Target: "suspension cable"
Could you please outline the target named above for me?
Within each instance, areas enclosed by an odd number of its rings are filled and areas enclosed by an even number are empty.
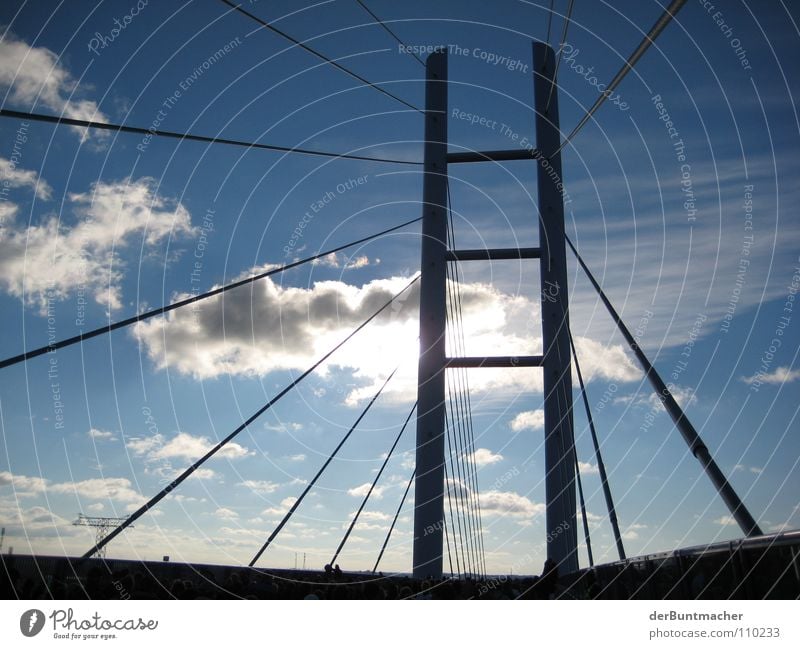
[[[0,109],[0,116],[4,117],[43,122],[59,125],[74,126],[114,132],[129,133],[214,144],[219,144],[256,149],[313,156],[398,164],[422,165],[422,162],[337,153],[294,147],[257,143],[224,138],[169,131],[103,122],[90,121],[59,116],[4,109]]]
[[[411,50],[376,14],[361,0],[356,0],[361,7],[386,31],[390,34],[399,45],[403,46],[405,52],[411,54],[419,64],[425,67],[425,63],[420,59],[418,55]]]
[[[550,157],[557,155],[574,137],[613,92],[627,74],[636,64],[641,57],[683,6],[687,0],[673,0],[669,6],[662,14],[625,63],[588,111],[559,147]]]
[[[407,496],[416,474],[416,468],[412,473],[405,490],[391,525],[372,571],[372,573],[375,573],[382,558],[387,546]]]
[[[0,369],[4,368],[59,349],[88,340],[92,338],[171,311],[242,286],[247,285],[275,274],[283,272],[379,237],[420,221],[420,217],[361,239],[273,269],[211,290],[205,293],[193,296],[146,312],[54,343],[0,361]]]
[[[372,407],[399,368],[393,370],[376,393],[371,399],[350,428],[337,445],[312,479],[306,486],[299,497],[293,503],[283,518],[267,539],[260,549],[249,563],[249,567],[253,567],[258,560],[274,539],[283,528],[301,504],[306,496],[314,486],[325,470],[333,460],[339,451]]]
[[[625,560],[626,557],[616,513],[615,505],[612,497],[609,483],[597,436],[592,413],[588,400],[588,396],[584,382],[571,331],[569,333],[570,344],[578,378],[592,440],[599,473],[614,537],[620,560]]]
[[[424,111],[410,103],[393,94],[327,57],[303,42],[298,40],[271,24],[252,14],[230,0],[220,0],[225,4],[254,21],[285,39],[300,47],[318,58],[333,66],[359,81],[366,86],[371,87],[411,109],[424,115]]]
[[[308,376],[360,331],[376,318],[397,299],[419,280],[420,275],[416,275],[409,283],[341,341],[268,402],[241,424],[232,432],[191,465],[146,503],[137,510],[91,549],[82,556],[87,559],[100,550],[120,533],[153,507],[176,488],[209,459],[270,408]]]
[[[340,553],[357,522],[372,493],[389,461],[407,426],[417,406],[415,402],[408,416],[403,424],[379,470],[361,504],[354,516],[345,534],[335,552],[329,564],[334,565]]]

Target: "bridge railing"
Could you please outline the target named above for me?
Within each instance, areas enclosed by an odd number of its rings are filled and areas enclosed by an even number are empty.
[[[800,530],[680,549],[670,552],[645,555],[585,569],[561,578],[562,598],[640,599],[795,599],[800,596]]]

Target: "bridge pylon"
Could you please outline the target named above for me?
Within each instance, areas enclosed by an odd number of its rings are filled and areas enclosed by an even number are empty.
[[[448,84],[447,53],[437,51],[427,58],[420,295],[420,356],[419,360],[413,560],[414,577],[442,577],[443,562],[445,470],[445,372],[451,368],[510,367],[541,367],[543,372],[547,557],[555,563],[562,574],[577,570],[576,494],[567,272],[557,93],[552,81],[557,56],[546,43],[533,43],[536,149],[447,152]],[[447,263],[500,259],[540,259],[543,354],[539,356],[521,356],[449,358],[445,355]],[[447,250],[448,210],[447,174],[449,164],[517,160],[536,161],[540,247],[474,250]]]

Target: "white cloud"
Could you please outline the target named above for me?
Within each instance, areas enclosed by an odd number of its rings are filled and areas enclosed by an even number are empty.
[[[713,522],[719,525],[724,526],[733,526],[738,525],[733,517],[729,515],[724,515],[719,518],[714,520]]]
[[[340,268],[344,270],[352,270],[380,264],[380,259],[375,259],[372,263],[367,256],[363,255],[356,257],[350,257],[342,254],[332,253],[319,259],[313,260],[312,265],[319,266],[323,266],[333,268]]]
[[[545,507],[544,503],[535,503],[527,497],[512,491],[489,490],[478,493],[482,514],[486,516],[508,516],[521,519],[531,518],[545,512]],[[447,485],[456,507],[461,508],[461,499],[468,499],[475,494],[463,481],[450,478]]]
[[[157,434],[147,438],[132,438],[126,443],[126,447],[136,455],[143,456],[149,461],[165,460],[172,458],[179,458],[185,460],[196,460],[206,454],[216,444],[207,437],[203,436],[196,436],[183,432],[179,432],[167,442],[162,434]],[[253,452],[235,442],[229,442],[216,453],[216,458],[238,459],[253,454]]]
[[[306,288],[284,286],[268,278],[254,286],[247,286],[201,302],[196,310],[177,310],[162,318],[136,324],[134,334],[158,368],[170,368],[203,380],[224,375],[261,376],[276,370],[305,370],[409,283],[408,276],[373,280],[359,286],[340,281],[323,281]],[[394,401],[412,401],[416,394],[416,364],[401,361],[418,357],[418,283],[412,288],[320,368],[319,373],[326,378],[333,367],[346,368],[355,387],[344,395],[346,404],[355,405],[374,396],[395,363],[402,366],[383,394]],[[482,283],[461,284],[464,331],[467,342],[466,354],[536,354],[542,340],[530,331],[531,313],[537,313],[539,304],[524,297],[507,294]],[[606,346],[580,338],[576,342],[583,354],[587,373],[619,381],[636,380],[640,375],[620,346]],[[541,372],[536,369],[511,371],[489,367],[469,378],[473,393],[516,392],[542,392]]]
[[[371,486],[371,483],[366,483],[347,490],[347,494],[354,497],[364,498],[367,494]],[[372,492],[370,498],[381,499],[385,488],[386,487],[376,486]]]
[[[374,521],[383,522],[391,520],[394,517],[383,512],[367,510],[362,510],[358,520],[370,521]],[[354,510],[348,517],[349,520],[352,520],[356,513]]]
[[[481,511],[483,515],[505,515],[522,518],[531,517],[544,513],[546,506],[542,503],[535,503],[528,498],[515,492],[505,492],[492,490],[479,493]]]
[[[539,430],[544,428],[544,410],[540,409],[529,411],[525,411],[518,414],[510,422],[511,429],[516,432],[527,429],[534,430]]]
[[[12,223],[0,230],[0,245],[4,249],[0,261],[0,286],[11,295],[26,299],[26,304],[37,305],[42,313],[47,313],[47,299],[63,300],[79,287],[83,287],[98,303],[112,310],[120,308],[124,265],[118,254],[131,244],[142,246],[147,254],[164,239],[192,233],[190,213],[182,205],[155,194],[155,181],[149,177],[135,180],[129,179],[118,182],[96,182],[89,192],[69,194],[69,200],[78,218],[74,225],[69,225],[63,216],[51,215],[37,225],[21,226]]]
[[[34,506],[30,508],[20,508],[14,503],[0,500],[0,517],[3,521],[8,536],[7,541],[14,537],[30,538],[57,537],[61,540],[66,536],[72,536],[80,534],[80,530],[72,525],[70,521],[41,506]]]
[[[7,201],[0,201],[0,223],[5,224],[11,222],[15,218],[18,211],[18,206],[14,204]]]
[[[280,486],[278,483],[268,481],[252,480],[246,480],[237,484],[259,494],[267,494],[275,492]]]
[[[158,434],[151,437],[143,438],[130,438],[126,443],[126,447],[136,455],[146,455],[163,444],[163,435]]]
[[[306,457],[306,455],[301,453],[300,454],[296,454],[288,456],[287,455],[285,459],[292,462],[301,462],[305,461]]]
[[[477,448],[474,453],[470,455],[470,459],[479,467],[494,464],[500,462],[504,459],[500,453],[496,454],[485,448]]]
[[[600,522],[604,520],[604,517],[587,510],[586,513],[586,517],[588,522],[592,527],[596,527]],[[582,511],[578,508],[576,511],[576,517],[581,520],[583,516]]]
[[[58,483],[47,487],[49,492],[61,493],[74,495],[89,499],[109,499],[138,506],[147,501],[139,492],[132,488],[132,482],[125,478],[96,478],[74,482]]]
[[[595,340],[581,336],[576,336],[574,341],[583,377],[586,382],[599,378],[621,382],[628,382],[640,380],[644,376],[639,367],[626,352],[626,348],[621,345],[605,345]],[[577,375],[573,362],[572,367],[573,384],[577,384]]]
[[[746,383],[751,385],[755,383],[780,384],[793,382],[800,379],[800,370],[793,370],[788,367],[779,367],[770,373],[765,373],[759,372],[752,376],[746,377],[742,377],[741,380]]]
[[[217,474],[212,469],[204,468],[197,468],[189,477],[189,479],[202,480],[209,480],[217,477]],[[179,470],[175,472],[173,477],[177,477],[184,471]]]
[[[627,527],[627,528],[621,535],[623,539],[628,540],[636,540],[639,538],[639,534],[637,530],[647,529],[648,526],[645,524],[639,524],[635,523]]]
[[[736,464],[733,469],[733,471],[748,471],[754,474],[759,475],[763,472],[763,468],[754,466],[753,467],[749,467],[745,465],[740,464]]]
[[[7,30],[0,41],[0,86],[11,88],[7,99],[12,103],[32,109],[35,104],[41,104],[56,113],[70,118],[104,122],[108,121],[95,102],[87,99],[74,99],[78,89],[77,83],[70,73],[62,64],[57,54],[45,47],[32,47]],[[84,136],[85,129],[73,127],[75,131]]]
[[[287,497],[282,500],[279,507],[271,507],[264,510],[260,515],[267,516],[284,516],[287,512],[298,499],[295,497]]]
[[[44,478],[20,475],[15,475],[7,471],[0,471],[0,487],[12,487],[18,497],[33,496],[44,493],[55,494],[66,494],[90,500],[111,500],[137,507],[146,502],[146,498],[132,487],[131,481],[126,478],[92,478],[75,482],[64,482],[52,483]]]
[[[225,520],[230,520],[238,518],[238,514],[234,511],[228,508],[221,507],[216,510],[213,515],[218,518]]]
[[[678,385],[672,385],[669,389],[676,402],[683,408],[684,408],[697,402],[697,398],[694,393],[694,389],[690,387],[685,387]],[[659,395],[654,392],[650,392],[646,399],[647,404],[655,411],[659,411],[663,409],[663,405]]]
[[[43,492],[46,488],[47,484],[47,480],[40,477],[32,477],[21,475],[11,473],[7,471],[0,471],[0,487],[11,486],[17,495],[21,497],[32,495]]]
[[[98,513],[104,511],[105,507],[105,505],[101,502],[97,502],[99,503],[95,503],[88,505],[87,510],[94,513]]]
[[[91,438],[97,440],[107,440],[111,441],[116,439],[113,433],[108,431],[104,431],[99,429],[91,428],[86,434]]]
[[[133,488],[131,481],[126,478],[96,478],[73,482],[51,483],[48,479],[13,474],[4,470],[0,475],[0,487],[11,486],[15,491],[18,497],[42,494],[46,492],[50,494],[67,494],[94,500],[110,500],[138,505],[143,504],[146,500],[140,493]]]
[[[318,282],[310,288],[283,287],[268,278],[254,285],[226,292],[224,300],[215,297],[202,301],[196,310],[175,310],[166,317],[137,324],[133,333],[144,345],[150,358],[161,368],[169,366],[183,373],[206,379],[229,373],[247,376],[262,375],[275,370],[306,368],[328,351],[408,283],[407,278],[375,280],[358,288],[338,281]],[[339,366],[358,368],[355,373],[370,380],[390,370],[391,361],[416,354],[416,310],[401,305],[388,309],[338,353],[333,361]]]
[[[52,189],[48,183],[43,179],[33,170],[26,170],[18,168],[12,160],[0,157],[0,180],[5,186],[18,188],[22,187],[26,187],[32,190],[38,198],[45,200],[50,200],[52,193]]]
[[[598,474],[599,472],[598,466],[587,462],[578,461],[579,469],[582,475]]]
[[[345,270],[358,269],[366,267],[372,264],[367,256],[362,255],[355,258],[350,258],[347,262],[345,266]],[[374,264],[379,264],[381,260],[375,260]]]

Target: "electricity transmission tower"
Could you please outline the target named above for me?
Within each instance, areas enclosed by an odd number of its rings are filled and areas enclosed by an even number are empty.
[[[99,546],[108,534],[110,530],[117,527],[126,521],[127,517],[117,518],[119,517],[92,517],[79,514],[78,518],[72,525],[91,527],[96,529],[96,547]],[[106,558],[106,546],[99,547],[95,555],[99,558]]]

